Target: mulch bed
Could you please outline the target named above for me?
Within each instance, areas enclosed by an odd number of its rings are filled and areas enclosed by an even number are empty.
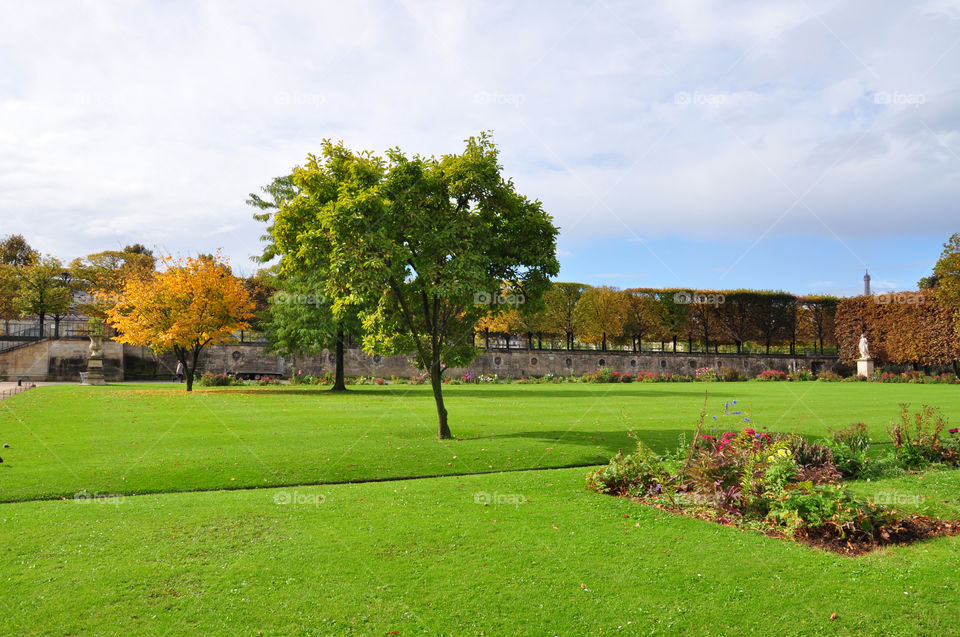
[[[960,521],[934,519],[927,516],[917,515],[910,515],[896,519],[896,525],[882,529],[875,537],[865,533],[849,534],[843,539],[834,527],[830,526],[808,529],[804,535],[795,535],[794,540],[812,547],[848,556],[864,555],[874,550],[890,546],[901,546],[939,537],[960,535]],[[731,516],[719,516],[706,510],[694,510],[671,506],[641,498],[632,497],[634,502],[670,513],[703,520],[727,526],[742,528],[739,517]],[[790,539],[783,532],[769,529],[764,535],[781,539]]]
[[[895,527],[882,529],[876,538],[864,533],[841,539],[834,528],[811,529],[805,537],[798,536],[796,540],[814,547],[845,555],[861,555],[877,549],[889,546],[900,546],[934,538],[960,534],[960,522],[934,519],[927,516],[914,515],[897,519]]]

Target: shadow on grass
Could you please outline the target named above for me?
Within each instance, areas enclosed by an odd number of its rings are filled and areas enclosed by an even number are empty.
[[[686,435],[686,445],[691,442],[694,429],[689,430],[673,429],[654,430],[648,429],[633,431],[633,438],[627,430],[593,431],[566,430],[519,432],[498,434],[473,438],[463,438],[462,443],[476,440],[491,441],[501,441],[513,439],[541,440],[545,447],[555,447],[560,445],[581,447],[588,446],[598,446],[603,450],[597,454],[603,463],[620,449],[626,454],[633,453],[638,440],[660,453],[676,448],[682,435]]]
[[[213,388],[213,392],[208,390],[204,393],[233,393],[251,395],[307,395],[320,397],[324,396],[331,397],[340,397],[354,395],[368,395],[391,396],[403,395],[403,392],[380,389],[373,387],[358,387],[354,386],[348,387],[346,391],[332,391],[329,387],[318,386],[312,387],[268,388]],[[223,390],[218,392],[217,389]]]
[[[444,398],[454,399],[459,397],[500,399],[505,398],[578,398],[584,400],[610,395],[619,399],[631,399],[640,401],[646,399],[679,397],[702,400],[702,392],[678,391],[645,388],[638,391],[613,391],[618,385],[582,385],[583,389],[572,389],[558,388],[554,385],[525,385],[496,387],[482,386],[478,387],[461,385],[443,386]],[[403,396],[407,395],[432,399],[431,388],[427,385],[401,385],[397,386],[349,386],[345,392],[333,392],[327,387],[227,388],[204,388],[204,393],[237,393],[255,395],[302,395],[325,396],[376,395]],[[709,393],[711,400],[731,400],[737,398],[735,393],[719,392],[710,387]]]
[[[613,391],[617,385],[595,384],[597,385],[582,385],[583,389],[559,389],[549,385],[520,385],[517,389],[497,388],[477,388],[465,386],[453,386],[451,391],[444,387],[444,396],[456,397],[463,396],[482,398],[515,398],[526,397],[590,399],[609,395],[618,399],[630,399],[640,401],[651,398],[659,398],[680,397],[702,401],[703,392],[671,391],[663,389],[646,389],[635,391]],[[734,399],[736,395],[714,391],[711,387],[710,395],[711,399]]]

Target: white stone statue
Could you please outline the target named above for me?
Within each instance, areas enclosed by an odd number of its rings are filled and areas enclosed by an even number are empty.
[[[870,358],[868,346],[868,341],[865,333],[862,333],[859,342],[859,348],[860,358],[865,360]]]

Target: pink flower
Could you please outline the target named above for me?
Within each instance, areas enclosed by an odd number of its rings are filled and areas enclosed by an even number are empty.
[[[953,428],[948,430],[948,432],[951,434],[957,434],[960,429],[960,428]]]

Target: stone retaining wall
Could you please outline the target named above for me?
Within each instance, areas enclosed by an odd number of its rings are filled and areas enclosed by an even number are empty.
[[[817,371],[836,368],[838,360],[834,357],[742,355],[694,353],[638,353],[615,351],[606,352],[582,350],[573,351],[512,349],[508,350],[488,350],[482,353],[467,368],[447,370],[448,376],[469,372],[475,375],[484,374],[516,377],[542,376],[547,373],[557,375],[582,374],[606,367],[614,371],[627,372],[649,371],[692,374],[700,367],[727,367],[754,376],[767,369],[789,370],[802,367]],[[258,373],[290,375],[296,369],[306,374],[319,375],[334,371],[334,355],[326,350],[315,356],[282,358],[263,353],[263,345],[220,345],[204,353],[201,365],[202,369],[217,372],[249,374]],[[420,372],[404,356],[372,357],[358,349],[346,349],[345,354],[345,373],[351,376],[411,376]],[[167,353],[165,366],[169,369],[176,367],[171,356]]]
[[[652,371],[691,375],[700,367],[728,367],[753,377],[766,369],[790,370],[800,366],[816,372],[837,367],[838,359],[834,357],[771,355],[746,355],[694,353],[638,353],[615,351],[578,350],[574,351],[513,349],[509,350],[488,350],[480,354],[468,368],[447,370],[447,375],[458,375],[466,372],[519,378],[532,376],[582,374],[606,367],[614,371],[627,372]],[[0,379],[79,381],[79,373],[85,370],[89,352],[87,339],[64,339],[43,341],[0,353]],[[250,375],[264,374],[288,376],[296,369],[308,374],[320,375],[334,370],[334,355],[327,351],[308,357],[280,357],[265,353],[263,344],[235,344],[207,347],[201,355],[200,370]],[[104,345],[104,368],[108,381],[172,378],[177,363],[171,352],[156,357],[149,349],[106,341]],[[346,374],[352,376],[411,376],[419,373],[405,356],[371,357],[358,349],[347,349],[345,353]]]
[[[80,381],[80,372],[86,372],[90,340],[77,338],[63,338],[54,340],[46,340],[28,344],[0,353],[0,380],[16,381],[20,379],[34,381]],[[123,380],[123,345],[112,341],[105,341],[103,345],[104,365],[104,375],[109,382]]]

